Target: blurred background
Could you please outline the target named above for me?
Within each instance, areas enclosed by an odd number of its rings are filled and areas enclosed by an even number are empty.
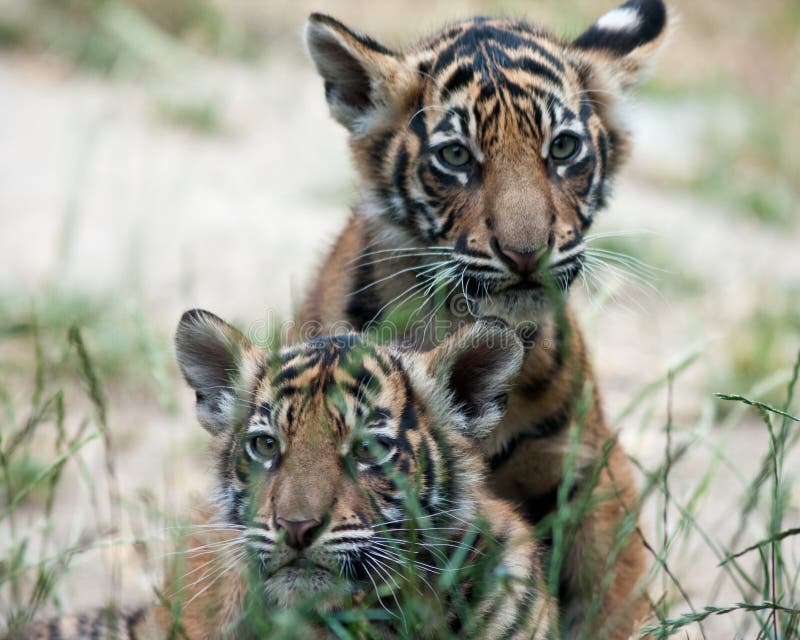
[[[193,420],[192,395],[183,387],[172,360],[171,333],[183,309],[205,307],[253,334],[292,315],[307,283],[349,213],[355,189],[343,130],[328,117],[322,87],[302,49],[302,25],[309,11],[323,11],[397,49],[450,20],[480,13],[524,17],[573,36],[615,5],[614,0],[441,1],[368,2],[356,0],[0,0],[0,472],[0,621],[24,609],[71,610],[105,601],[112,580],[129,599],[147,600],[165,559],[169,523],[187,516],[210,478],[205,435]],[[654,73],[626,105],[635,149],[595,230],[610,234],[603,247],[623,253],[589,289],[576,291],[610,418],[641,468],[648,495],[643,530],[674,578],[656,572],[652,589],[674,616],[710,605],[769,599],[760,589],[765,564],[758,551],[742,558],[741,571],[716,566],[725,555],[799,524],[800,495],[792,483],[800,466],[796,423],[771,412],[773,434],[755,409],[711,394],[741,394],[798,415],[800,403],[786,396],[800,341],[800,4],[795,0],[672,0],[678,23]],[[782,546],[788,576],[778,600],[798,605],[800,554],[797,536],[786,536]],[[760,626],[754,613],[705,621],[708,637],[746,637]],[[780,482],[770,486],[770,451],[783,446]]]

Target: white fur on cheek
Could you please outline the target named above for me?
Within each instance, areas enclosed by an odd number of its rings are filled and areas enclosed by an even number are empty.
[[[632,8],[619,8],[605,14],[597,21],[596,25],[599,29],[614,31],[634,31],[639,27],[641,20],[640,15],[636,9]]]

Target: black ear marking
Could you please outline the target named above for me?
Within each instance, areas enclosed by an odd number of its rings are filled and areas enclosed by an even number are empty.
[[[591,27],[575,40],[574,45],[584,49],[600,49],[608,51],[619,56],[625,55],[637,48],[655,40],[663,33],[667,23],[667,10],[662,0],[629,0],[625,4],[605,14]]]
[[[309,15],[309,23],[313,23],[326,24],[344,33],[364,46],[378,53],[389,55],[395,55],[392,51],[381,44],[372,38],[366,35],[352,30],[342,23],[334,18],[325,14],[315,12]]]

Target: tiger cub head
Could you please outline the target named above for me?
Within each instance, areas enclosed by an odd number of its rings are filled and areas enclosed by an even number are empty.
[[[361,213],[384,220],[397,245],[451,248],[449,260],[461,289],[480,303],[478,307],[504,318],[500,310],[527,310],[544,302],[547,281],[564,294],[583,267],[585,233],[609,195],[611,180],[627,153],[627,135],[616,109],[620,98],[638,80],[665,37],[668,15],[662,0],[631,0],[606,14],[575,40],[565,40],[524,21],[481,17],[454,23],[405,50],[392,50],[324,15],[313,14],[306,25],[306,45],[325,86],[325,94],[333,117],[349,130],[351,148],[361,185]]]
[[[394,346],[376,346],[355,333],[319,339],[268,353],[253,346],[245,336],[209,312],[196,310],[184,313],[175,335],[177,359],[185,380],[196,391],[198,421],[213,437],[213,450],[217,462],[216,497],[220,520],[242,531],[269,600],[288,607],[309,596],[343,586],[351,593],[385,579],[384,565],[394,552],[390,540],[425,539],[425,532],[414,531],[414,523],[422,521],[438,528],[439,541],[446,532],[462,529],[476,518],[476,490],[482,486],[483,467],[473,441],[488,434],[501,415],[505,387],[521,366],[522,347],[512,331],[494,326],[475,325],[425,354]]]

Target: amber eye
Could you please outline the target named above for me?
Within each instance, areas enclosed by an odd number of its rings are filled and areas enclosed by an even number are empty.
[[[352,448],[352,454],[354,458],[360,461],[368,461],[374,458],[373,457],[371,441],[366,439],[362,439],[354,442]]]
[[[278,444],[276,439],[268,435],[259,435],[253,437],[250,441],[251,451],[257,456],[263,459],[269,459],[275,456],[278,452]]]
[[[580,148],[581,142],[579,138],[573,134],[568,133],[564,133],[559,135],[552,141],[549,154],[554,160],[561,161],[567,160],[575,156]]]
[[[452,167],[459,168],[466,166],[472,161],[472,156],[468,149],[463,145],[459,144],[450,144],[439,149],[438,154],[439,157],[443,162]]]

